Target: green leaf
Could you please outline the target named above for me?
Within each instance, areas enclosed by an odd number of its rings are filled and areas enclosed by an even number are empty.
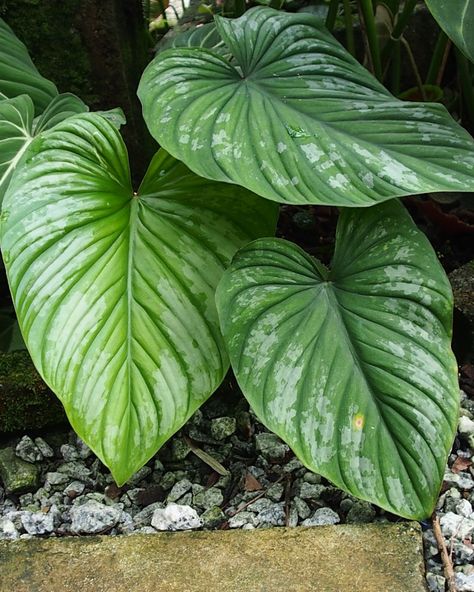
[[[220,53],[224,53],[228,54],[228,50],[225,45],[214,23],[208,23],[201,26],[191,28],[172,37],[166,37],[158,45],[158,53],[170,48],[189,47],[187,48],[198,47],[211,49]]]
[[[24,44],[16,37],[8,25],[0,17],[0,98],[12,98],[26,93],[32,99],[36,114],[40,114],[58,93],[57,89],[53,83],[40,75],[33,63]]]
[[[13,172],[34,137],[40,133],[50,129],[65,119],[75,114],[87,111],[87,107],[79,98],[72,94],[66,93],[55,97],[40,116],[34,121],[34,107],[32,99],[26,95],[21,95],[12,99],[0,101],[0,206]]]
[[[123,483],[145,463],[219,385],[229,365],[219,328],[214,299],[215,287],[236,250],[251,239],[274,232],[278,208],[240,188],[207,181],[195,175],[163,151],[157,152],[137,193],[132,189],[126,148],[119,133],[110,122],[92,113],[70,118],[33,141],[13,177],[3,204],[2,248],[10,286],[22,333],[34,363],[47,383],[63,402],[72,426],[111,470],[118,483]]]
[[[118,129],[127,124],[126,116],[121,108],[114,108],[109,110],[101,111],[100,110],[95,112],[96,113],[109,121]]]
[[[450,38],[466,56],[470,60],[474,63],[474,0],[426,0],[427,6],[439,25]]]
[[[434,508],[457,423],[459,399],[456,362],[450,348],[452,308],[452,296],[449,282],[426,237],[415,226],[400,203],[393,201],[367,209],[345,209],[339,218],[335,254],[330,271],[291,242],[271,238],[254,241],[239,251],[217,290],[217,306],[233,369],[244,393],[260,420],[287,442],[307,467],[323,475],[342,489],[404,517],[420,519],[429,516]]]
[[[474,142],[441,105],[399,101],[391,95],[309,14],[291,14],[256,6],[234,21],[215,17],[217,29],[233,57],[230,61],[215,52],[204,48],[185,48],[169,49],[159,54],[144,72],[138,91],[145,119],[152,134],[163,147],[197,173],[213,180],[237,183],[269,199],[281,202],[364,206],[402,195],[451,190],[474,191]]]

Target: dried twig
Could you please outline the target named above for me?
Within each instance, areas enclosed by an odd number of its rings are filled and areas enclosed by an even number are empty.
[[[442,533],[439,519],[435,512],[433,513],[432,520],[434,536],[437,542],[440,553],[448,588],[448,592],[457,592],[455,581],[455,576],[451,559],[448,552],[444,538]]]

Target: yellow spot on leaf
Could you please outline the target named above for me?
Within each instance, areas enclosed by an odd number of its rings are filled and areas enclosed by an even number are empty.
[[[363,428],[365,419],[363,414],[359,413],[354,416],[353,421],[353,425],[354,429],[359,430]]]

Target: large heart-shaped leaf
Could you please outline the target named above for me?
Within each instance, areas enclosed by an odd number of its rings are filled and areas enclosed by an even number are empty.
[[[217,180],[237,183],[267,198],[281,202],[344,205],[370,205],[394,196],[446,190],[474,191],[474,142],[467,132],[455,123],[442,105],[398,101],[392,96],[309,14],[289,14],[258,6],[234,21],[216,17],[217,29],[234,58],[228,60],[214,51],[201,48],[169,49],[159,54],[144,72],[138,92],[149,129],[160,144],[200,175]]]
[[[123,483],[180,427],[220,383],[229,365],[219,328],[214,299],[215,288],[225,267],[239,246],[258,236],[273,234],[277,207],[238,187],[210,182],[196,176],[162,150],[156,155],[137,193],[132,190],[126,148],[114,125],[95,114],[86,114],[68,119],[33,141],[13,177],[5,197],[2,228],[2,248],[9,282],[22,333],[33,360],[44,379],[63,402],[72,425],[111,470],[118,483]]]
[[[469,59],[474,63],[474,0],[426,0],[429,9],[440,26],[445,32]]]
[[[87,106],[79,98],[72,94],[66,93],[55,97],[40,116],[34,121],[34,105],[32,99],[26,95],[21,95],[12,99],[0,101],[0,206],[13,172],[28,146],[36,135],[51,128],[68,117],[88,110]]]
[[[447,456],[454,437],[458,411],[457,365],[450,349],[452,298],[449,282],[425,236],[416,228],[400,203],[393,201],[367,209],[344,209],[339,220],[335,254],[330,271],[291,242],[275,239],[260,239],[241,249],[224,275],[216,295],[222,328],[237,381],[260,419],[288,443],[306,466],[325,476],[342,489],[407,518],[424,518],[432,512],[441,484]]]
[[[32,98],[36,114],[40,114],[58,93],[57,89],[53,83],[40,75],[33,63],[24,44],[16,37],[8,25],[0,17],[0,98],[12,98],[25,93]]]

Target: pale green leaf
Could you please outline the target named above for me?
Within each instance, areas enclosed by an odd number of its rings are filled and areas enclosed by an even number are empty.
[[[466,56],[469,59],[474,63],[474,0],[426,0],[426,4],[439,25]]]
[[[0,17],[0,98],[12,98],[26,93],[32,99],[36,114],[41,113],[50,102],[58,93],[57,89],[53,83],[40,75],[33,63],[24,44],[16,37],[8,25]]]
[[[12,99],[6,99],[0,102],[0,206],[14,170],[34,137],[40,133],[50,129],[68,117],[87,110],[85,104],[74,95],[67,93],[55,97],[40,116],[34,121],[34,107],[32,99],[26,95],[21,95]]]
[[[426,237],[415,226],[400,203],[393,201],[366,209],[344,209],[339,220],[334,258],[330,271],[291,242],[271,238],[256,240],[239,251],[217,290],[217,303],[224,337],[239,385],[259,418],[290,445],[302,462],[346,491],[404,517],[420,519],[430,515],[436,502],[457,424],[459,397],[456,362],[450,348],[452,308],[452,296],[449,282]]]
[[[395,196],[440,191],[474,191],[474,142],[441,105],[406,102],[396,99],[380,84],[309,14],[291,14],[257,6],[233,21],[216,16],[216,26],[232,57],[228,59],[214,51],[203,48],[179,48],[165,50],[157,56],[144,72],[138,91],[147,125],[158,143],[198,174],[216,180],[237,183],[267,198],[281,202],[368,206]]]
[[[126,148],[119,133],[109,121],[90,113],[70,118],[34,140],[26,153],[21,167],[15,172],[5,198],[2,227],[2,248],[10,287],[23,336],[35,364],[43,378],[62,401],[73,427],[110,469],[118,483],[124,483],[181,426],[220,383],[229,365],[219,328],[214,299],[215,287],[236,250],[254,237],[273,234],[278,208],[240,188],[207,181],[191,173],[185,166],[162,151],[157,153],[137,193],[132,189]]]

